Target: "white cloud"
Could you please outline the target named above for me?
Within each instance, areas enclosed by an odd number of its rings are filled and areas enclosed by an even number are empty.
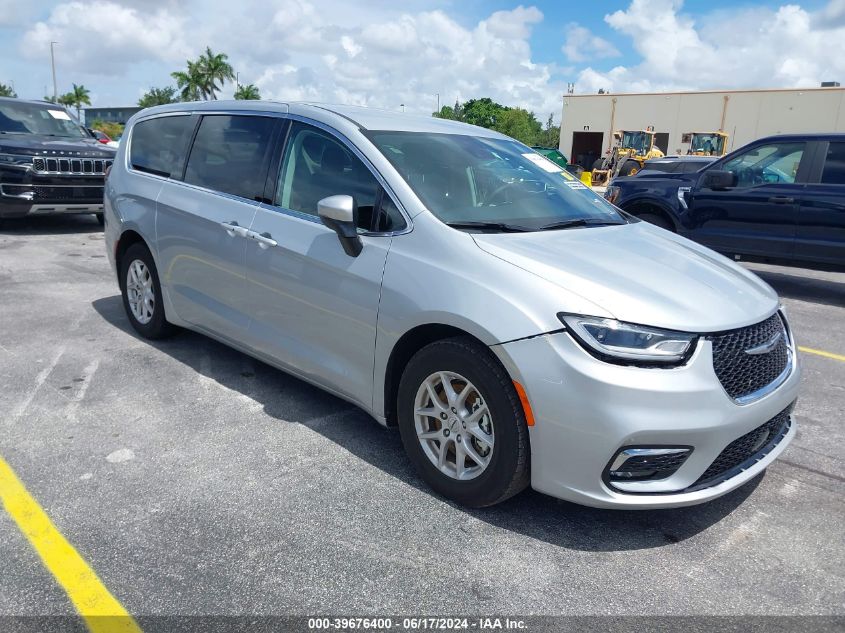
[[[183,38],[187,27],[181,17],[164,8],[144,12],[104,0],[80,1],[58,4],[45,21],[38,22],[24,34],[20,46],[21,53],[29,59],[43,59],[49,52],[51,41],[58,42],[57,55],[65,69],[114,76],[140,59],[174,62],[185,57],[191,50]]]
[[[566,28],[566,40],[561,50],[570,62],[581,62],[587,60],[594,60],[612,57],[618,57],[620,53],[613,44],[606,40],[593,34],[590,30],[576,23],[569,23]]]
[[[845,4],[840,0],[831,1],[822,12],[814,15],[797,5],[784,5],[777,8],[760,7],[716,12],[696,20],[682,12],[682,0],[633,0],[627,9],[606,16],[605,20],[614,30],[628,37],[643,61],[633,66],[619,66],[603,73],[590,66],[580,72],[576,83],[578,92],[593,92],[600,87],[620,92],[713,88],[768,87],[817,87],[822,80],[845,77],[845,56],[833,53],[845,38]],[[823,30],[815,26],[822,15],[842,16],[842,25],[830,24]]]

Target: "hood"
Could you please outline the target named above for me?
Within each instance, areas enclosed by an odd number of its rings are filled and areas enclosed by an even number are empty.
[[[0,153],[6,152],[16,154],[62,156],[105,158],[113,158],[116,153],[115,149],[106,146],[93,138],[81,138],[77,139],[59,138],[32,134],[20,135],[0,135]]]
[[[688,240],[643,222],[626,225],[525,233],[473,234],[476,244],[486,252],[543,278],[561,288],[579,295],[603,308],[619,320],[645,325],[699,333],[728,330],[758,322],[772,314],[780,303],[773,289],[753,274],[720,255]]]

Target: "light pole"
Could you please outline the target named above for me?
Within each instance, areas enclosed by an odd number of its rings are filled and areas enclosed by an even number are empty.
[[[437,108],[436,112],[439,113],[440,111],[440,94],[438,93],[436,93],[437,101]]]
[[[54,88],[53,93],[54,103],[57,103],[58,96],[56,74],[55,62],[54,51],[54,45],[58,43],[51,41],[51,64],[52,68],[53,88]]]
[[[403,103],[399,105],[402,109],[403,114],[405,111],[405,104]]]

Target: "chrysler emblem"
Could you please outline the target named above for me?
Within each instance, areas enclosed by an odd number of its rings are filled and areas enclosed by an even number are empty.
[[[762,355],[771,352],[777,345],[783,335],[783,331],[780,331],[769,340],[757,346],[745,350],[745,353],[749,355]]]

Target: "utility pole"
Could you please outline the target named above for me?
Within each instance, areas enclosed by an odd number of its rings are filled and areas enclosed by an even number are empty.
[[[51,63],[52,67],[53,89],[53,93],[54,103],[57,103],[58,96],[56,74],[55,62],[54,51],[54,45],[58,43],[51,41]]]
[[[402,109],[403,114],[405,111],[405,104],[403,103],[399,105]]]
[[[436,112],[439,113],[440,111],[440,94],[438,93],[436,93],[437,101],[437,108]]]

